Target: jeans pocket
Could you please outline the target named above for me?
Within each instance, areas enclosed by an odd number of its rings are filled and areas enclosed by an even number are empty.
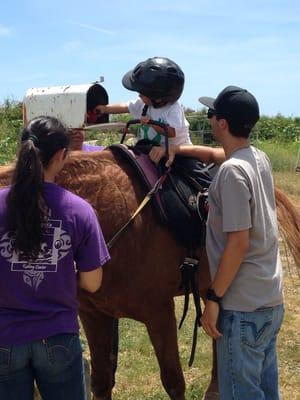
[[[78,334],[59,334],[61,335],[56,335],[45,339],[45,343],[47,350],[48,360],[52,365],[56,364],[62,368],[70,364],[78,355],[82,353],[82,350]]]
[[[10,366],[11,354],[11,346],[7,347],[0,347],[0,374],[7,371],[7,370]]]
[[[241,343],[248,346],[256,348],[268,343],[271,339],[274,334],[273,323],[273,308],[258,311],[250,312],[246,312],[242,313],[241,322],[240,320]]]

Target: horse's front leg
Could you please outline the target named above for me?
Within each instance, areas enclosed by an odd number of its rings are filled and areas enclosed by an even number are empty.
[[[80,318],[82,322],[88,342],[91,356],[91,386],[94,396],[93,400],[111,400],[112,390],[114,383],[114,374],[116,367],[116,356],[113,352],[113,341],[117,331],[117,320],[104,314],[95,308],[88,309],[85,307],[80,310]]]
[[[165,389],[172,400],[185,400],[185,385],[184,378],[179,358],[177,338],[177,330],[173,298],[166,304],[156,304],[154,308],[151,311],[151,315],[146,319],[145,323],[157,357],[160,368],[161,380]]]

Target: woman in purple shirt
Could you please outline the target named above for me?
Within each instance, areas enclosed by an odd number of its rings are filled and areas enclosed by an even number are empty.
[[[31,121],[22,132],[21,147],[10,187],[0,190],[0,399],[23,400],[32,400],[35,380],[43,399],[52,400],[84,400],[86,396],[84,382],[82,351],[78,334],[79,330],[77,315],[77,285],[91,293],[99,289],[102,279],[102,266],[110,257],[96,216],[91,206],[82,199],[54,183],[55,177],[64,166],[68,150],[69,141],[66,129],[57,119],[50,117],[38,117]]]

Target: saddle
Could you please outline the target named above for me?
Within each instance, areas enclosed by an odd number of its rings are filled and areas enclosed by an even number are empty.
[[[168,226],[178,243],[187,248],[196,248],[203,245],[205,240],[205,226],[208,208],[207,205],[207,191],[211,178],[205,165],[199,161],[188,157],[176,156],[170,171],[166,172],[165,161],[163,158],[157,168],[148,155],[152,147],[152,143],[142,140],[133,147],[128,147],[123,145],[115,144],[109,147],[112,152],[120,155],[129,162],[136,172],[142,185],[146,191],[150,191],[161,176],[166,173],[166,178],[160,188],[154,195],[151,201],[156,214],[161,223]]]

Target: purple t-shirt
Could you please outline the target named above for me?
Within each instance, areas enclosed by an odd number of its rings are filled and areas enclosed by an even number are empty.
[[[6,227],[6,200],[9,188],[0,190],[0,345],[22,344],[61,333],[77,333],[79,328],[77,318],[78,303],[77,298],[77,282],[74,261],[78,270],[84,272],[93,270],[102,265],[110,258],[97,218],[93,209],[86,201],[57,185],[53,183],[44,183],[44,196],[50,211],[47,225],[44,229],[41,251],[37,260],[31,263],[26,262],[22,257],[11,249],[11,236]]]
[[[82,151],[100,151],[104,149],[105,148],[104,146],[92,145],[85,143],[83,143],[82,147]]]

